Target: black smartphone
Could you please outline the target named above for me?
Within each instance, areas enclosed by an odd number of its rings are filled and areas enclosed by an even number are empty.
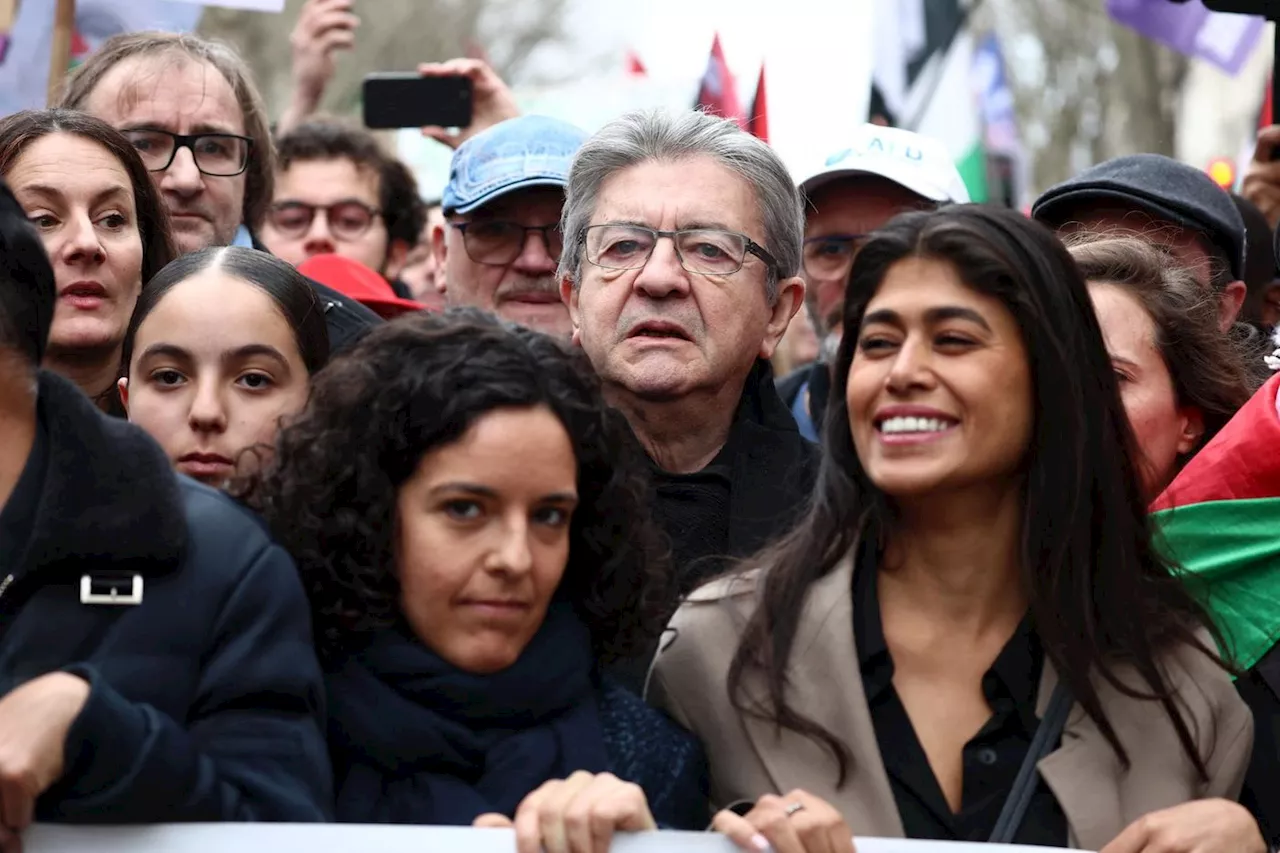
[[[363,80],[363,113],[365,126],[371,129],[393,129],[429,126],[452,127],[466,127],[471,124],[473,111],[473,86],[470,78],[460,76],[440,77],[424,77],[412,72],[381,72],[368,75]]]

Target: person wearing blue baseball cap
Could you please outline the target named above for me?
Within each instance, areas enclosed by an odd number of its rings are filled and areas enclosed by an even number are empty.
[[[472,305],[492,312],[503,318],[561,338],[569,338],[571,326],[555,275],[563,245],[559,222],[572,159],[587,137],[586,132],[564,121],[544,116],[530,115],[507,119],[465,141],[455,152],[441,205],[448,225],[434,233],[435,251],[443,266],[447,305]]]
[[[796,419],[802,436],[817,442],[830,388],[830,359],[840,338],[840,324],[846,285],[856,251],[864,237],[904,211],[970,201],[967,189],[946,146],[938,140],[896,128],[867,124],[860,126],[847,146],[831,154],[800,183],[806,214],[802,274],[806,282],[806,307],[822,346],[820,359],[778,380],[778,391]]]

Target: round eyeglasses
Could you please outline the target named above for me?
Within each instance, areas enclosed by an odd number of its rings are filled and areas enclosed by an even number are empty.
[[[322,211],[331,234],[341,240],[355,240],[366,234],[381,211],[357,200],[346,200],[327,205],[314,205],[296,201],[286,201],[273,204],[268,212],[268,220],[271,226],[284,237],[292,239],[304,237],[310,230],[316,213]]]

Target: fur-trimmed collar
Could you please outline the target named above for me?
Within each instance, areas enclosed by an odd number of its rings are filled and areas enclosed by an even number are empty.
[[[41,370],[39,380],[38,414],[47,439],[47,467],[44,473],[32,533],[21,565],[39,574],[97,569],[134,571],[147,577],[177,570],[186,552],[187,530],[180,487],[165,454],[153,440],[136,426],[103,415],[74,385],[56,374]]]

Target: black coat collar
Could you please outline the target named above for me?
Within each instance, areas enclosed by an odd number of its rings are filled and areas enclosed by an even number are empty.
[[[728,443],[733,449],[729,540],[731,556],[739,557],[751,554],[787,531],[807,506],[815,483],[819,458],[818,447],[801,436],[792,415],[778,394],[768,361],[757,360],[745,384]]]
[[[20,567],[43,574],[81,572],[88,568],[134,571],[151,577],[178,568],[186,552],[187,530],[180,487],[165,454],[153,440],[136,426],[103,415],[75,386],[55,374],[41,370],[39,378],[39,416],[47,437],[48,460],[30,541]]]

